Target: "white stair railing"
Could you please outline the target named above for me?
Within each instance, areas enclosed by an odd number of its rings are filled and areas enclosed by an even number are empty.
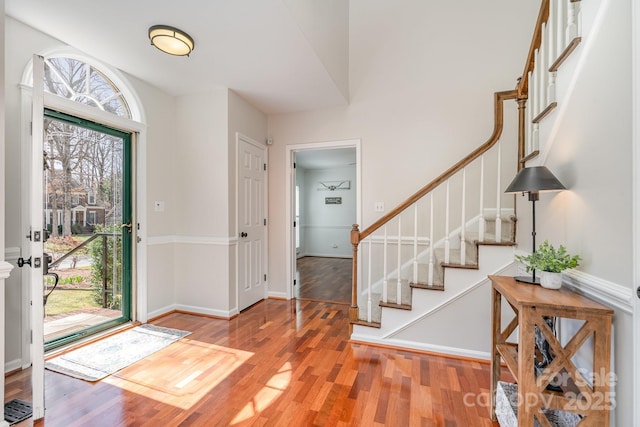
[[[452,175],[394,217],[394,223],[389,222],[361,241],[365,244],[365,254],[362,267],[367,277],[359,318],[370,323],[379,321],[372,316],[374,305],[381,304],[403,305],[402,295],[408,295],[410,283],[422,287],[442,286],[442,274],[437,274],[442,263],[465,266],[477,262],[470,259],[466,250],[469,239],[496,242],[501,242],[501,215],[506,202],[509,208],[513,209],[513,197],[504,194],[502,179],[503,174],[516,175],[516,161],[503,162],[502,144],[498,141],[487,151]],[[495,218],[495,234],[487,232],[485,226],[487,210],[493,210],[493,206],[484,206],[486,193],[496,197]],[[396,259],[391,269],[386,266],[390,256]],[[388,226],[392,226],[397,235],[388,237]],[[493,167],[491,175],[487,176],[486,162]],[[470,197],[478,197],[478,203],[469,203]],[[458,224],[457,217],[461,226],[451,230],[452,224]],[[413,214],[413,223],[408,222],[410,218],[409,213]],[[396,296],[389,298],[389,291]]]
[[[503,125],[503,102],[517,99],[517,90],[494,93],[495,120],[493,133],[489,140],[440,175],[390,212],[361,232],[355,224],[351,232],[351,241],[354,251],[352,302],[350,313],[351,321],[379,322],[374,307],[380,303],[402,305],[404,296],[410,295],[409,286],[443,288],[441,267],[442,263],[458,263],[464,265],[472,263],[466,250],[472,232],[475,241],[475,233],[484,240],[500,239],[489,234],[485,228],[486,216],[484,202],[491,197],[513,201],[513,197],[504,195],[500,180],[504,172],[515,176],[517,161],[503,162],[499,141]],[[410,219],[407,210],[413,214],[413,226],[403,224]],[[397,230],[397,236],[388,236],[388,230]],[[459,224],[456,218],[460,218],[460,226],[451,230],[452,224]],[[395,290],[395,298],[389,298],[390,290]],[[389,256],[393,256],[395,251],[395,263],[389,260]],[[366,280],[360,279],[363,271]],[[395,283],[395,289],[389,288]],[[490,170],[492,175],[485,174]],[[361,257],[358,248],[363,252]]]
[[[518,168],[539,151],[539,122],[556,107],[556,81],[558,69],[580,42],[582,29],[580,0],[543,0],[524,71],[515,90],[496,93],[494,131],[488,141],[425,186],[397,207],[361,232],[356,224],[351,231],[351,241],[354,252],[352,303],[350,310],[350,321],[357,322],[361,319],[376,322],[372,315],[372,307],[380,298],[384,304],[388,302],[388,288],[391,284],[389,278],[396,278],[396,303],[400,304],[404,285],[401,277],[410,277],[415,287],[442,287],[441,264],[452,264],[452,251],[459,251],[459,262],[462,267],[468,264],[466,249],[467,236],[476,229],[480,241],[494,240],[497,244],[503,241],[503,215],[513,209],[514,198],[503,196],[502,177],[513,176]],[[517,99],[520,108],[518,142],[518,158],[515,162],[503,161],[504,149],[499,141],[503,126],[503,101]],[[394,249],[388,241],[386,224],[397,219],[396,266],[389,272],[387,264],[388,253]],[[358,249],[365,240],[368,244],[367,288],[362,290],[358,272],[362,269]],[[412,207],[414,217],[413,236],[403,238],[401,214]],[[487,230],[486,202],[495,196],[495,220],[493,237]],[[461,218],[460,228],[451,231],[451,216]],[[428,234],[420,235],[419,224],[428,224]],[[413,243],[413,250],[403,250],[404,241]],[[467,212],[467,207],[475,205],[479,208],[474,212]],[[456,244],[460,241],[460,249],[452,248],[451,239]],[[417,203],[428,195],[428,203]],[[376,249],[380,240],[383,242],[381,251]],[[473,203],[473,195],[478,195],[477,204]],[[376,235],[383,226],[383,236]],[[378,267],[382,258],[382,269]]]
[[[533,52],[533,70],[526,74],[528,79],[527,104],[527,122],[525,130],[525,157],[539,150],[539,123],[545,117],[557,106],[556,97],[556,83],[557,71],[563,62],[581,41],[581,9],[579,1],[567,0],[544,0],[543,7],[548,7],[548,16],[545,22],[541,23],[540,41],[539,45]]]

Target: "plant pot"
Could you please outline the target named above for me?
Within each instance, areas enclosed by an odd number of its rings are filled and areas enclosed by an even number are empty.
[[[550,289],[560,289],[562,285],[562,274],[560,273],[548,272],[544,271],[541,272],[540,283],[542,287]]]

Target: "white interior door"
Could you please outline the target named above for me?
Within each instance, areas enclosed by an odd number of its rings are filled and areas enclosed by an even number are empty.
[[[264,147],[238,134],[237,139],[238,149],[237,153],[238,193],[237,225],[238,231],[238,309],[242,310],[261,300],[266,297],[266,205],[266,151]]]

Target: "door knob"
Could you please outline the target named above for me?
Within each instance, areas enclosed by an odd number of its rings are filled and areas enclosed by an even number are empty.
[[[22,267],[26,264],[30,266],[31,266],[31,257],[29,257],[26,261],[23,257],[19,257],[17,261],[17,265],[21,268]]]
[[[245,232],[241,232],[240,234],[240,238],[241,237],[243,238],[248,236],[249,235]]]

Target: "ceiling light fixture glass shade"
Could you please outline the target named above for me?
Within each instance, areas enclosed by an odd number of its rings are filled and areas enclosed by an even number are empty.
[[[166,53],[177,56],[188,56],[193,50],[195,46],[193,39],[186,33],[176,28],[165,25],[157,25],[150,27],[148,33],[151,44],[160,50]]]

